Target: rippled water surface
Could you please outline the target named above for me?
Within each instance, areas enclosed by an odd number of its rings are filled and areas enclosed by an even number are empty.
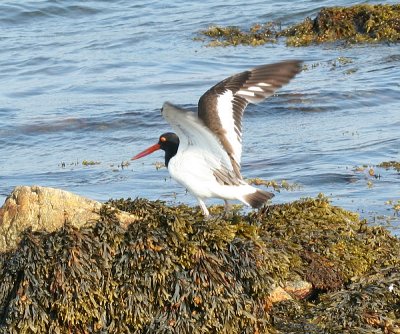
[[[277,193],[274,202],[284,202],[324,192],[336,204],[359,213],[373,223],[390,221],[396,234],[400,232],[400,219],[388,201],[400,201],[400,173],[375,167],[380,162],[400,159],[400,44],[382,44],[347,47],[335,45],[326,45],[297,48],[286,47],[284,42],[258,47],[211,48],[193,39],[199,30],[212,24],[237,25],[246,28],[253,23],[280,20],[284,26],[314,15],[324,6],[355,4],[349,1],[233,1],[227,2],[203,1],[176,1],[172,4],[156,1],[1,1],[0,8],[0,203],[16,185],[40,185],[60,188],[103,201],[112,198],[142,197],[194,204],[195,200],[170,178],[165,168],[157,170],[153,163],[164,159],[160,152],[122,168],[121,163],[157,141],[159,135],[170,128],[158,112],[165,99],[193,109],[204,91],[227,76],[260,64],[295,58],[305,60],[306,69],[276,95],[260,105],[247,107],[244,122],[243,175],[299,184],[299,189]],[[83,166],[83,160],[99,162],[95,165]],[[375,176],[370,176],[369,167],[374,167]]]

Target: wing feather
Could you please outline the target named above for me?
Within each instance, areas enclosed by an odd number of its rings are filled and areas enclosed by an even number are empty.
[[[177,154],[189,151],[197,156],[202,156],[211,173],[218,170],[225,171],[223,175],[229,175],[231,183],[239,182],[242,178],[238,178],[234,172],[228,155],[216,136],[211,132],[209,128],[204,125],[202,120],[200,120],[194,112],[184,109],[167,102],[165,102],[162,109],[162,115],[172,127],[178,136],[180,140]],[[218,172],[214,176],[218,181]],[[231,171],[233,176],[228,173]]]
[[[198,118],[215,134],[228,155],[233,169],[237,176],[240,177],[240,168],[242,148],[242,119],[244,111],[248,103],[258,103],[271,96],[274,92],[292,79],[301,69],[301,61],[295,60],[260,66],[248,71],[243,72],[229,77],[212,87],[205,93],[201,97],[198,104]]]

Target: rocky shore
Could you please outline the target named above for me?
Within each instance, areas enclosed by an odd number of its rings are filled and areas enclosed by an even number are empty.
[[[0,315],[0,333],[206,333],[400,333],[400,241],[383,228],[370,226],[355,214],[333,206],[322,196],[279,205],[272,205],[257,212],[224,216],[220,207],[212,208],[213,218],[205,222],[198,209],[185,206],[170,207],[161,202],[153,202],[141,199],[113,200],[103,204],[61,190],[41,187],[17,187],[0,210]]]

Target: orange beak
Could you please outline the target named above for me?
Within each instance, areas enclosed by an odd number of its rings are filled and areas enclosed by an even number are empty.
[[[160,144],[156,144],[150,147],[143,151],[131,158],[131,160],[135,160],[141,158],[150,154],[154,152],[155,151],[160,149]]]

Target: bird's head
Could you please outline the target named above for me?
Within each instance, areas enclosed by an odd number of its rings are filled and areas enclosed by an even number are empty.
[[[155,144],[143,151],[131,158],[131,160],[135,160],[141,158],[150,154],[160,149],[165,151],[165,163],[167,167],[169,162],[169,161],[176,153],[178,149],[179,145],[179,139],[176,134],[171,132],[163,133],[159,138],[158,143]]]

